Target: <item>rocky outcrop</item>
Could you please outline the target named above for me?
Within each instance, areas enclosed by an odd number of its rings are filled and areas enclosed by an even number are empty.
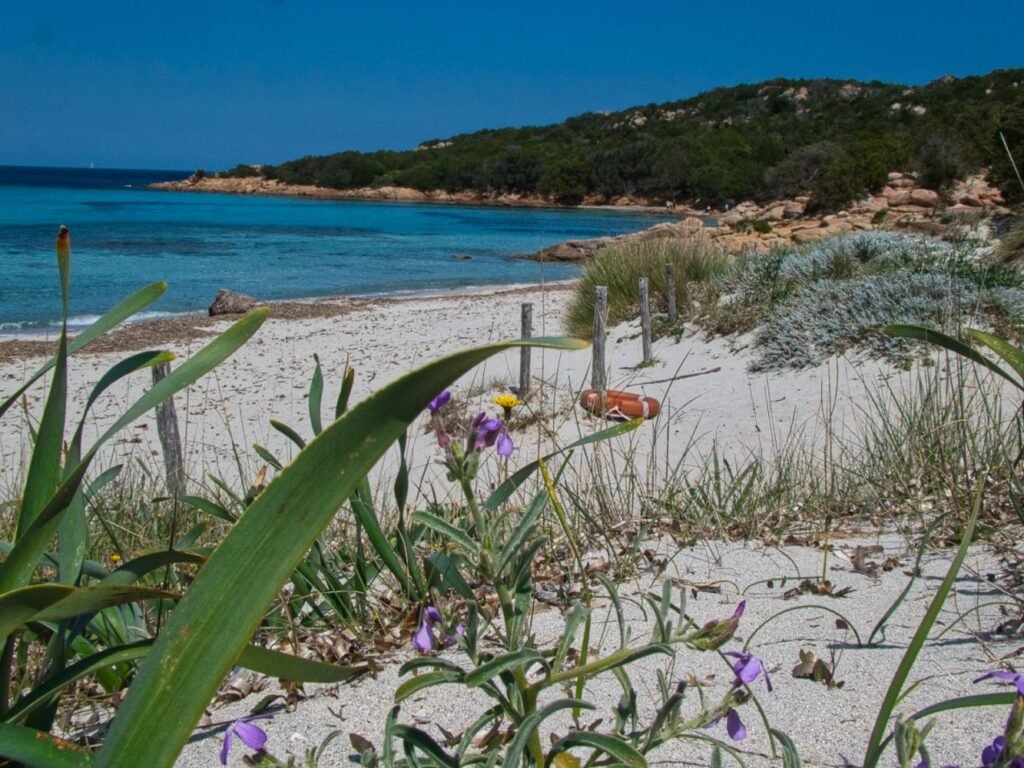
[[[259,305],[256,299],[246,294],[235,292],[225,289],[220,289],[217,293],[215,299],[208,309],[209,316],[244,314]]]
[[[804,196],[760,206],[751,201],[741,202],[716,216],[707,212],[700,217],[690,215],[680,220],[660,223],[643,232],[611,238],[567,242],[533,254],[530,258],[566,261],[586,261],[605,244],[664,237],[701,237],[731,253],[766,251],[779,246],[810,243],[840,235],[880,228],[909,230],[941,237],[956,229],[957,214],[976,214],[980,211],[1002,212],[1003,197],[998,189],[988,184],[983,174],[958,183],[944,195],[921,186],[915,174],[895,172],[890,174],[885,188],[878,194],[868,196],[837,213],[818,216],[807,216],[806,211],[810,198]]]

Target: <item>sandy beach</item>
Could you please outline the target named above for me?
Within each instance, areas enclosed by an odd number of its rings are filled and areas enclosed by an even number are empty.
[[[210,473],[237,487],[252,479],[262,464],[251,448],[257,442],[285,462],[295,454],[291,443],[269,425],[271,420],[283,422],[309,438],[308,386],[318,354],[325,378],[324,412],[332,408],[346,364],[356,369],[352,403],[420,365],[460,349],[519,337],[521,304],[533,303],[534,336],[562,335],[570,285],[556,284],[379,300],[334,299],[271,305],[270,317],[250,342],[220,367],[175,398],[190,481],[198,488]],[[827,425],[833,439],[843,441],[861,418],[868,394],[883,398],[907,385],[909,376],[879,363],[839,361],[824,367],[768,376],[748,373],[743,339],[705,341],[699,334],[654,342],[654,363],[644,368],[637,324],[625,324],[610,331],[607,347],[608,387],[639,392],[662,402],[662,415],[607,450],[630,460],[619,472],[649,487],[662,484],[715,447],[733,461],[770,455],[784,445],[821,443]],[[532,426],[512,434],[520,449],[514,460],[523,463],[599,429],[605,423],[575,405],[580,391],[590,385],[591,351],[557,352],[534,349],[532,355],[532,390],[518,416]],[[185,359],[232,322],[224,319],[189,316],[127,325],[74,357],[69,373],[72,415],[80,412],[86,394],[104,371],[131,351],[164,348]],[[519,351],[493,356],[452,388],[469,411],[498,411],[489,400],[519,383]],[[160,448],[153,417],[141,420],[103,452],[100,464],[143,462],[160,474]],[[53,341],[22,337],[0,341],[0,380],[11,391],[52,351]],[[151,383],[146,371],[115,386],[95,404],[86,423],[86,443],[108,425]],[[29,444],[25,411],[16,408],[0,422],[0,462],[6,474],[22,464]],[[409,437],[414,478],[433,465],[436,448],[418,428]],[[45,399],[42,381],[27,393],[27,413],[37,418]]]
[[[210,474],[241,490],[264,466],[251,447],[256,442],[287,461],[296,451],[269,423],[278,419],[309,438],[307,386],[318,354],[326,377],[325,410],[333,403],[345,364],[355,368],[354,402],[419,365],[462,348],[519,336],[520,305],[534,304],[534,336],[562,334],[571,285],[558,284],[379,300],[338,299],[274,306],[268,320],[247,346],[176,399],[191,489],[209,488]],[[871,397],[885,400],[909,388],[916,375],[878,363],[841,359],[816,369],[767,375],[749,373],[745,339],[705,341],[698,333],[654,343],[654,364],[639,368],[642,352],[636,323],[613,328],[608,339],[608,386],[637,391],[662,401],[663,413],[631,434],[587,449],[587,460],[573,459],[566,482],[571,487],[607,487],[623,505],[623,518],[646,492],[679,480],[714,449],[738,464],[797,446],[817,456],[827,445],[855,445],[861,422],[869,417]],[[771,720],[795,739],[807,764],[832,766],[858,760],[884,689],[949,560],[949,551],[929,554],[924,576],[877,648],[858,648],[827,612],[814,608],[789,614],[753,645],[774,671],[778,691],[761,699]],[[815,545],[765,549],[764,544],[707,542],[683,551],[665,540],[651,544],[671,559],[666,575],[685,584],[727,579],[729,588],[699,595],[690,607],[700,622],[732,612],[741,591],[750,603],[742,637],[770,615],[796,604],[826,606],[842,612],[862,635],[870,631],[906,583],[914,555],[914,535],[887,530],[841,541],[827,573],[837,586],[855,590],[846,598],[782,595],[800,577],[820,573],[823,551]],[[979,545],[943,616],[951,634],[928,650],[915,677],[929,678],[900,711],[908,712],[946,697],[979,692],[970,682],[1009,650],[977,641],[997,623],[1000,594],[986,576],[1000,569],[995,556]],[[309,686],[293,715],[276,708],[268,725],[272,753],[300,755],[339,727],[346,736],[334,742],[326,765],[340,764],[350,752],[348,733],[358,733],[378,743],[404,652],[398,652],[377,676],[341,686]],[[517,447],[512,468],[606,426],[577,406],[579,392],[590,384],[591,351],[559,352],[534,350],[532,391],[518,416],[529,424],[512,432]],[[77,420],[87,388],[130,349],[168,348],[184,359],[231,321],[196,317],[131,325],[96,349],[76,355],[70,368],[71,412]],[[933,752],[945,760],[969,761],[995,735],[1004,715],[977,711],[949,716],[932,738]],[[519,351],[496,356],[452,386],[454,396],[468,411],[498,411],[489,399],[519,383]],[[436,462],[440,453],[424,422],[410,430],[411,506],[452,493]],[[13,485],[29,444],[27,421],[39,415],[46,392],[40,383],[27,394],[27,413],[15,408],[0,423],[0,483]],[[106,448],[97,466],[141,462],[160,478],[161,458],[154,420],[147,417]],[[183,767],[214,765],[226,722],[247,713],[258,697],[250,696],[208,716],[177,764]],[[459,695],[440,703],[424,696],[403,707],[403,718],[439,735],[435,723],[453,731],[472,719],[474,700]],[[0,342],[0,381],[8,392],[41,363],[49,343],[23,338]],[[87,421],[87,443],[151,383],[145,372],[104,395]],[[841,691],[789,675],[801,648],[841,659],[836,676],[848,682]],[[867,575],[850,565],[856,543],[883,547],[874,558],[896,557],[894,570]],[[711,695],[729,682],[717,657],[687,655],[675,674],[716,675]],[[750,765],[771,764],[764,729],[749,706],[744,713],[753,738],[743,745]],[[705,764],[707,744],[678,742],[657,755],[670,764]],[[386,504],[397,459],[392,451],[372,475],[377,494]],[[611,678],[593,681],[587,695],[606,704],[618,698],[618,684]],[[541,606],[534,620],[540,638],[558,631],[559,611]],[[509,470],[490,453],[479,482],[492,483]],[[658,590],[663,576],[641,571],[630,591]],[[653,686],[652,667],[645,667],[643,686]],[[956,622],[958,614],[974,608],[970,622]],[[601,467],[600,475],[583,476],[586,467]],[[638,637],[644,622],[632,614]],[[597,612],[607,621],[607,605]]]

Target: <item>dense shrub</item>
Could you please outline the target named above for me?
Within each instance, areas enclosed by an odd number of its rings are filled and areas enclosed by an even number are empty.
[[[1007,70],[950,82],[940,81],[909,91],[902,85],[821,80],[777,80],[710,91],[690,99],[602,114],[587,113],[554,125],[479,131],[425,144],[410,151],[347,152],[321,157],[307,157],[263,169],[266,176],[288,182],[346,188],[370,185],[386,179],[411,188],[515,192],[546,195],[557,202],[574,203],[589,195],[684,200],[713,207],[729,199],[775,199],[809,192],[818,208],[837,208],[884,184],[888,171],[919,167],[931,184],[940,185],[983,165],[993,165],[992,179],[1012,196],[1021,192],[1007,184],[1014,178],[999,138],[1001,130],[1018,156],[1024,155],[1024,90],[1013,85],[1024,77],[1024,70]],[[849,98],[851,84],[857,98]]]

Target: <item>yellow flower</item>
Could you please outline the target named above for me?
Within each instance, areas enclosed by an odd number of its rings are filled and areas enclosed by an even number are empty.
[[[111,561],[116,564],[121,562],[122,558],[119,554],[115,553],[110,556]]]
[[[506,410],[510,410],[515,407],[522,405],[522,401],[515,395],[511,394],[502,394],[492,398],[492,403]]]

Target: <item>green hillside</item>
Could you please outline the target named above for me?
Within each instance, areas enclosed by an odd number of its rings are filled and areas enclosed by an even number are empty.
[[[1020,195],[998,133],[1003,132],[1018,160],[1024,157],[1024,68],[959,79],[946,77],[921,87],[833,80],[775,80],[714,90],[689,99],[607,113],[585,113],[555,125],[487,130],[426,142],[409,151],[348,152],[304,158],[260,169],[264,176],[285,182],[343,189],[387,185],[454,192],[517,193],[545,196],[558,203],[574,204],[585,198],[612,200],[624,196],[683,201],[703,206],[744,199],[766,200],[810,193],[816,207],[833,208],[882,186],[890,170],[918,170],[933,189],[986,165],[992,167],[992,178],[1009,196]],[[240,166],[225,175],[252,175],[252,168]]]

